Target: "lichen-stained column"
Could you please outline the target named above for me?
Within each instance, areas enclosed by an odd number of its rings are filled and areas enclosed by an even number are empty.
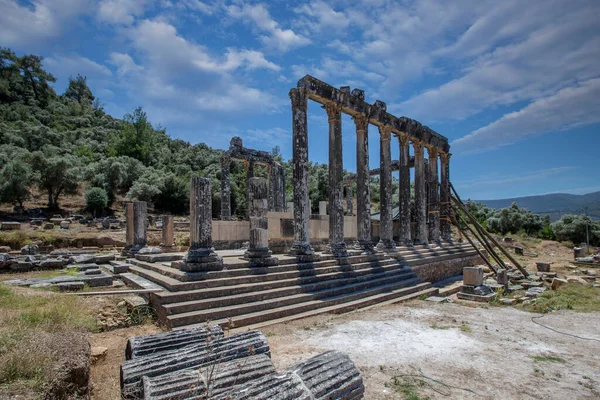
[[[246,217],[249,218],[250,213],[251,195],[249,188],[249,182],[252,177],[254,177],[254,163],[255,162],[251,161],[250,162],[246,162]]]
[[[268,206],[268,189],[266,179],[258,177],[252,177],[249,182],[252,200],[250,207],[250,235],[249,248],[244,255],[249,261],[249,267],[261,267],[277,265],[279,259],[272,257],[272,253],[268,247],[268,220],[267,216]]]
[[[348,183],[345,188],[346,204],[346,215],[352,216],[353,214],[353,195],[352,188],[350,183]]]
[[[411,231],[411,217],[410,202],[411,198],[410,183],[410,161],[409,138],[407,134],[401,134],[399,138],[400,150],[399,156],[400,160],[399,195],[399,223],[400,227],[399,234],[399,243],[406,246],[412,246]]]
[[[308,179],[309,175],[308,143],[307,120],[307,104],[308,98],[305,88],[292,88],[289,93],[292,105],[292,110],[293,124],[292,128],[293,150],[293,179],[294,205],[293,209],[294,217],[294,244],[290,252],[291,255],[295,255],[299,262],[309,262],[319,259],[310,244],[309,230],[310,208]]]
[[[332,254],[336,257],[347,257],[347,249],[344,241],[343,178],[342,135],[341,114],[341,104],[334,102],[329,102],[324,107],[328,115],[329,127],[329,191],[328,195],[329,205],[329,241],[327,252]]]
[[[178,264],[179,269],[190,272],[196,272],[222,270],[223,266],[223,261],[221,257],[216,254],[212,245],[212,204],[211,183],[209,178],[196,177],[192,177],[190,188],[190,246],[187,254],[182,262]]]
[[[278,170],[275,163],[267,164],[268,175],[269,179],[268,184],[268,211],[276,211],[275,207],[277,202],[276,197],[278,193],[279,187],[278,189],[279,181],[278,174]]]
[[[160,246],[162,250],[167,251],[172,250],[174,246],[174,217],[171,215],[167,215],[162,217],[162,242]]]
[[[429,163],[429,180],[430,178],[429,187],[429,239],[431,242],[438,243],[440,242],[440,215],[439,194],[438,171],[438,150],[434,147],[428,147]]]
[[[127,202],[125,206],[126,227],[125,240],[125,247],[123,248],[122,255],[129,255],[130,251],[134,244],[134,210],[132,202]]]
[[[391,127],[387,125],[379,127],[380,137],[380,240],[376,248],[387,253],[396,251],[396,246],[393,240],[392,199],[392,183],[390,139],[391,141]]]
[[[131,250],[131,255],[134,255],[147,245],[147,203],[144,201],[137,201],[133,203],[133,224],[134,228],[133,241],[133,246]]]
[[[230,157],[227,153],[222,156],[220,161],[221,165],[221,219],[225,221],[231,220],[231,200],[230,177],[230,167],[231,161]]]
[[[374,251],[374,246],[371,239],[371,215],[370,192],[369,179],[370,181],[369,164],[368,133],[368,120],[366,116],[361,115],[353,117],[356,126],[357,144],[356,153],[357,173],[356,177],[357,191],[357,244],[359,249],[363,250],[363,254],[372,254]]]
[[[414,145],[415,163],[415,206],[416,212],[415,216],[416,230],[414,242],[416,244],[428,244],[427,213],[426,182],[426,176],[424,154],[424,145],[420,142],[416,141],[412,144]]]
[[[279,170],[280,174],[280,187],[281,189],[279,193],[279,205],[276,210],[276,211],[281,212],[287,212],[287,202],[286,204],[287,199],[286,194],[287,194],[286,179],[286,171],[284,166],[280,166]]]
[[[449,241],[451,240],[451,205],[449,181],[449,163],[451,154],[447,153],[440,153],[440,160],[441,178],[440,193],[441,211],[440,226],[441,236],[442,240]]]

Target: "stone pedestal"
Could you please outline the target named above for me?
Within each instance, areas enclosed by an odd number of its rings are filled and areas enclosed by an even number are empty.
[[[484,272],[482,267],[464,267],[463,270],[463,281],[464,285],[479,286],[483,284],[484,276]]]
[[[180,270],[191,272],[218,271],[222,270],[223,266],[223,261],[221,257],[216,254],[212,245],[212,199],[210,178],[193,177],[191,181],[190,194],[190,247],[182,262],[175,264]]]
[[[261,267],[277,265],[279,260],[272,256],[272,252],[268,249],[268,220],[267,216],[268,206],[268,193],[267,181],[263,178],[255,177],[250,179],[249,184],[250,193],[253,200],[250,206],[250,238],[249,247],[245,254],[245,258],[248,259],[250,267]]]
[[[293,128],[292,136],[293,140],[293,186],[294,196],[293,210],[294,218],[294,243],[289,254],[296,257],[299,262],[309,262],[318,260],[319,256],[314,251],[310,244],[309,220],[311,211],[310,207],[308,182],[309,172],[308,142],[307,127],[307,93],[305,88],[292,88],[289,93],[292,104]]]
[[[415,164],[415,207],[416,211],[415,215],[416,231],[414,241],[415,244],[421,245],[428,244],[427,213],[426,182],[426,176],[423,144],[419,142],[414,142]]]
[[[400,147],[400,167],[399,190],[399,209],[400,219],[399,223],[400,227],[399,232],[399,241],[401,245],[408,246],[412,246],[411,219],[410,198],[411,200],[410,179],[410,160],[409,139],[406,134],[402,134],[399,139]]]
[[[355,123],[357,139],[356,156],[356,163],[357,207],[356,211],[357,219],[357,240],[354,247],[363,251],[363,254],[374,254],[374,245],[371,239],[371,217],[370,188],[369,183],[370,179],[369,160],[368,137],[368,120],[366,115],[352,117]]]
[[[133,203],[133,225],[134,229],[133,236],[133,246],[130,251],[130,255],[133,256],[146,246],[147,242],[147,203],[143,201],[137,201]]]
[[[126,256],[129,255],[134,242],[134,218],[133,203],[128,201],[125,206],[126,227],[125,238],[125,247],[123,248],[122,255]]]
[[[499,269],[497,272],[497,283],[502,286],[507,287],[509,282],[508,277],[507,270],[503,269]]]
[[[395,242],[393,240],[392,200],[392,193],[391,154],[390,142],[391,138],[391,127],[387,126],[379,127],[380,135],[380,240],[377,245],[377,249],[388,253],[397,251]]]
[[[166,215],[168,216],[163,216],[162,221],[162,243],[160,244],[161,250],[168,252],[174,250],[174,217],[170,215]]]

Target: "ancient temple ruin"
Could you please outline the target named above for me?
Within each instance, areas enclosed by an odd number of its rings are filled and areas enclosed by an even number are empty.
[[[284,212],[286,208],[286,199],[285,170],[281,164],[274,160],[269,152],[251,149],[243,147],[242,139],[238,137],[232,137],[229,150],[225,152],[221,158],[221,219],[226,221],[231,220],[231,201],[230,172],[231,160],[243,161],[246,167],[246,185],[247,217],[249,217],[250,205],[252,200],[249,188],[250,179],[254,176],[254,168],[256,164],[261,164],[266,166],[269,174],[268,195],[268,211]]]
[[[309,99],[321,104],[327,113],[329,125],[329,207],[330,251],[341,258],[347,255],[344,239],[342,159],[342,133],[341,114],[346,113],[354,119],[357,138],[356,164],[357,202],[357,241],[367,254],[373,251],[370,226],[371,220],[369,182],[368,126],[373,125],[378,128],[380,143],[380,167],[381,215],[380,238],[377,248],[386,252],[394,252],[397,246],[393,239],[391,174],[392,170],[390,149],[392,137],[397,138],[400,151],[399,167],[400,173],[400,217],[402,221],[398,235],[403,245],[422,244],[450,239],[449,146],[447,138],[407,117],[397,117],[387,112],[385,103],[379,100],[370,105],[364,101],[364,92],[359,89],[352,90],[348,87],[335,88],[313,77],[307,75],[299,81],[297,87],[290,90],[293,126],[294,220],[294,245],[290,253],[302,258],[310,257],[315,253],[310,243],[309,230],[310,208],[308,188],[308,139],[307,108]],[[410,143],[414,149],[416,224],[415,238],[411,236],[410,193]],[[438,175],[438,156],[441,164],[441,181]],[[429,159],[426,164],[425,148]]]

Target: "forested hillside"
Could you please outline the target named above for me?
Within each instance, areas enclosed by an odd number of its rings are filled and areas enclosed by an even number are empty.
[[[43,195],[50,210],[58,210],[63,195],[87,193],[101,213],[111,206],[118,196],[148,201],[156,210],[179,214],[187,212],[189,195],[188,189],[190,177],[194,174],[211,178],[213,182],[213,210],[216,216],[220,211],[220,156],[224,150],[213,149],[202,143],[193,144],[169,137],[166,127],[152,125],[147,114],[140,107],[120,119],[107,114],[100,100],[94,96],[83,76],[71,77],[63,93],[59,94],[52,86],[56,79],[44,69],[42,57],[31,55],[19,56],[9,49],[0,49],[0,202],[21,205],[34,195]],[[231,172],[232,208],[234,215],[245,215],[245,169],[243,163],[232,163]],[[310,196],[314,210],[318,210],[318,201],[327,199],[328,173],[327,165],[312,163],[310,167]],[[271,151],[287,168],[288,201],[292,200],[291,163],[280,158],[278,147]],[[379,201],[378,180],[372,182],[372,199],[377,209]],[[255,170],[257,175],[266,177],[266,170],[260,167]]]

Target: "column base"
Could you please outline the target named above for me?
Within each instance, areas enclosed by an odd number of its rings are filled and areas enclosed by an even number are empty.
[[[137,245],[139,246],[133,246],[129,251],[129,256],[131,257],[135,257],[136,254],[141,250],[146,247],[145,245],[143,246]]]
[[[172,266],[186,272],[195,272],[218,271],[223,270],[223,259],[215,253],[213,248],[209,248],[205,249],[196,249],[189,251],[182,261],[176,261],[172,263]]]
[[[321,256],[317,255],[314,250],[309,243],[295,243],[293,247],[289,250],[288,254],[296,258],[299,263],[319,261]]]
[[[415,246],[420,245],[428,245],[430,241],[421,239],[416,239],[415,238],[414,243]]]
[[[395,242],[391,239],[383,240],[382,238],[376,246],[375,249],[381,251],[385,253],[393,253],[397,252],[396,246]]]
[[[401,239],[398,244],[402,246],[411,247],[415,246],[414,245],[413,241],[409,238],[405,238],[407,239]]]
[[[249,262],[249,267],[262,267],[275,266],[279,264],[279,259],[272,256],[272,252],[268,249],[255,249],[251,250],[247,250],[243,258]]]
[[[170,252],[174,252],[176,251],[176,247],[174,245],[168,246],[162,245],[162,244],[159,246],[162,252],[166,252],[166,253]]]
[[[368,240],[363,241],[357,240],[354,245],[353,248],[357,250],[361,250],[362,251],[361,255],[371,255],[376,253],[376,250],[374,245],[372,241]]]
[[[121,255],[126,257],[130,256],[131,252],[132,246],[127,246],[126,248],[125,246],[121,252]]]
[[[328,244],[326,250],[322,253],[327,254],[332,254],[334,257],[339,258],[343,258],[348,257],[348,254],[346,245],[343,241],[339,243],[330,243]]]

